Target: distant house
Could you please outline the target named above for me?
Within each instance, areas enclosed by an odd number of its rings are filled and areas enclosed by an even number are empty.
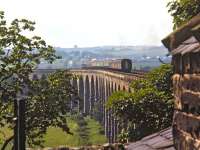
[[[173,131],[174,141],[176,149],[181,150],[200,150],[200,14],[189,21],[189,22],[172,33],[164,39],[162,41],[164,45],[168,49],[172,56],[172,63],[174,67],[173,83],[175,102],[175,108],[173,124]]]

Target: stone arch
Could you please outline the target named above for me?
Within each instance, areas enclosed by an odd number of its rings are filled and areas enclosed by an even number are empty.
[[[113,139],[114,135],[114,126],[113,128],[114,124],[114,118],[112,109],[110,109],[109,112],[109,140],[112,144],[114,137]],[[112,94],[115,90],[115,85],[113,81],[110,81],[110,88],[111,96]]]
[[[111,88],[110,86],[111,94],[114,92],[114,83],[111,81],[110,80],[111,84]]]
[[[48,75],[47,74],[43,74],[39,77],[41,77],[41,79],[46,79]],[[38,75],[37,76],[38,78]]]
[[[72,109],[74,109],[78,107],[77,105],[77,101],[76,96],[73,95],[71,98],[70,107]],[[72,80],[72,86],[76,91],[78,89],[78,85],[77,80],[78,79],[74,78]]]
[[[37,74],[33,74],[32,79],[33,80],[38,80],[38,75]]]
[[[86,75],[85,80],[84,87],[85,85],[84,90],[85,88],[84,93],[84,112],[87,116],[89,113],[90,106],[88,105],[90,105],[89,100],[90,102],[89,98],[90,100],[90,87],[89,83],[90,85],[89,81],[89,77],[90,76]]]
[[[77,79],[75,78],[72,79],[72,84],[73,88],[77,89],[78,86]]]
[[[92,110],[94,106],[95,96],[95,84],[94,77],[92,74],[90,82],[90,112],[92,113],[94,111]]]
[[[95,91],[96,94],[95,101],[98,101],[100,97],[100,91],[99,84],[99,80],[97,76],[95,78],[95,86],[96,84]]]
[[[101,122],[103,125],[104,127],[105,123],[105,104],[104,106],[105,102],[105,83],[104,78],[103,78],[100,76],[98,77],[99,81],[98,79],[99,89],[99,98],[101,105],[101,109],[100,107],[101,111],[102,114],[101,115]]]
[[[123,91],[126,91],[126,87],[124,85],[123,87]]]
[[[78,90],[79,100],[80,98],[79,103],[79,111],[80,109],[82,113],[84,109],[84,81],[83,76],[80,76],[78,80]]]
[[[121,86],[119,85],[118,84],[118,89],[116,90],[120,91],[121,90]]]
[[[110,85],[111,81],[107,80],[107,90],[108,94],[106,95],[108,96],[107,99],[111,94],[111,83]]]
[[[117,83],[115,81],[114,86],[114,91],[117,91]]]

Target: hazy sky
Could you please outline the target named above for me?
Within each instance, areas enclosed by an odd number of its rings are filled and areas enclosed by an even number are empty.
[[[161,45],[160,40],[172,31],[172,23],[170,15],[167,12],[166,6],[167,0],[0,0],[0,9],[6,12],[6,18],[10,20],[16,18],[27,18],[36,22],[36,33],[43,37],[48,43],[54,46],[67,47],[72,47],[77,44],[80,47],[86,47],[108,45]]]

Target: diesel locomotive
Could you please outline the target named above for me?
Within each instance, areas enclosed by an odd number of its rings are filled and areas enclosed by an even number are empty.
[[[86,66],[89,67],[96,67],[103,68],[107,68],[120,71],[127,72],[127,73],[131,72],[132,68],[132,61],[129,59],[118,59],[114,60],[110,60],[96,61],[89,62]]]

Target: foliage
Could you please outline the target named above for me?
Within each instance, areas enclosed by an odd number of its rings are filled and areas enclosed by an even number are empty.
[[[67,118],[70,111],[70,102],[71,96],[72,94],[76,95],[76,90],[71,86],[70,81],[72,79],[72,75],[64,71],[58,71],[56,72],[48,75],[47,78],[42,78],[37,80],[33,80],[31,85],[29,87],[29,92],[27,96],[28,96],[26,102],[26,131],[27,141],[30,146],[35,145],[41,145],[43,141],[42,142],[41,138],[46,132],[49,126],[50,127],[58,127],[62,129],[63,129],[63,131],[67,133],[72,134],[69,130],[66,118]]]
[[[135,139],[139,139],[147,135],[155,132],[170,126],[170,125],[172,121],[172,109],[173,111],[172,102],[170,98],[166,96],[164,92],[160,92],[153,88],[145,88],[147,89],[142,89],[137,92],[137,93],[133,94],[135,102],[132,109],[133,109],[133,113],[132,115],[133,119],[131,120],[133,124],[134,130],[131,130],[130,137],[130,138]],[[128,127],[131,128],[131,126]]]
[[[165,92],[166,95],[172,98],[172,82],[171,78],[173,74],[172,67],[172,66],[167,64],[165,65],[161,65],[161,67],[156,68],[151,71],[147,74],[145,79],[140,79],[133,82],[132,82],[131,86],[135,91],[146,88],[154,88],[161,92]]]
[[[147,135],[165,128],[171,125],[173,110],[173,105],[171,92],[171,81],[172,69],[170,65],[163,65],[160,67],[155,69],[148,73],[144,79],[137,80],[132,82],[131,87],[134,91],[131,93],[120,91],[112,94],[107,103],[107,107],[112,109],[114,111],[114,115],[118,118],[122,129],[128,133],[130,140],[137,140]]]
[[[179,27],[185,23],[193,17],[197,15],[199,12],[200,14],[200,0],[170,0],[172,1],[168,2],[167,7],[168,7],[168,11],[171,15],[173,17],[174,29],[178,28]]]
[[[3,145],[4,140],[9,138],[9,137],[13,135],[13,131],[11,130],[7,127],[2,127],[4,128],[0,128],[0,150],[1,148],[2,143]],[[12,143],[10,143],[9,145],[8,143],[7,149],[11,149],[12,147]]]
[[[65,145],[71,147],[78,147],[86,145],[86,143],[84,143],[85,140],[79,136],[79,133],[77,131],[79,127],[77,122],[76,121],[77,116],[76,118],[74,115],[69,115],[71,116],[67,117],[67,125],[69,126],[70,130],[73,134],[74,135],[68,134],[61,129],[57,127],[49,127],[47,130],[46,134],[44,135],[42,139],[44,140],[44,147],[58,147],[62,145]],[[88,134],[88,138],[89,138],[87,142],[91,143],[93,145],[102,145],[108,141],[104,135],[104,133],[100,134],[101,126],[98,122],[93,119],[89,118],[91,117],[86,117],[83,119],[87,122],[87,126],[86,126]],[[8,136],[12,135],[12,131],[7,128],[3,128],[2,130],[4,130],[6,135]],[[35,149],[39,149],[40,147],[36,145],[32,148]],[[0,138],[3,137],[0,133]],[[0,144],[0,150],[1,148],[1,142]],[[10,150],[11,148],[12,147],[7,148]],[[28,144],[27,147],[29,147]],[[0,130],[1,132],[1,128]]]
[[[107,100],[106,106],[107,108],[111,108],[115,111],[113,111],[114,115],[118,117],[119,118],[123,118],[124,120],[131,119],[129,118],[133,113],[132,109],[133,107],[133,103],[134,103],[130,93],[123,91],[118,91],[120,92],[115,92],[110,96],[108,102]]]
[[[13,20],[9,25],[4,18],[4,12],[0,12],[0,127],[6,127],[13,129],[14,125],[13,118],[13,105],[15,100],[25,98],[26,100],[27,111],[26,112],[26,131],[27,135],[28,143],[38,145],[42,142],[39,138],[46,132],[47,128],[51,125],[61,127],[64,131],[69,132],[69,129],[66,124],[66,114],[69,109],[70,108],[66,107],[71,94],[76,94],[71,88],[69,80],[73,77],[67,73],[59,72],[50,75],[47,79],[36,80],[32,81],[30,78],[31,74],[40,62],[42,60],[52,63],[55,59],[59,58],[55,55],[55,51],[53,47],[46,44],[46,42],[40,37],[34,36],[32,32],[35,28],[34,26],[34,22],[24,19],[19,20],[17,19]],[[7,142],[12,140],[13,136],[9,137],[11,138],[6,139]],[[28,89],[28,93],[24,92]]]
[[[128,135],[129,137],[128,132],[125,131],[125,129],[122,129],[122,130],[118,137],[119,138],[119,142],[125,144],[123,143],[127,143],[128,139]]]

